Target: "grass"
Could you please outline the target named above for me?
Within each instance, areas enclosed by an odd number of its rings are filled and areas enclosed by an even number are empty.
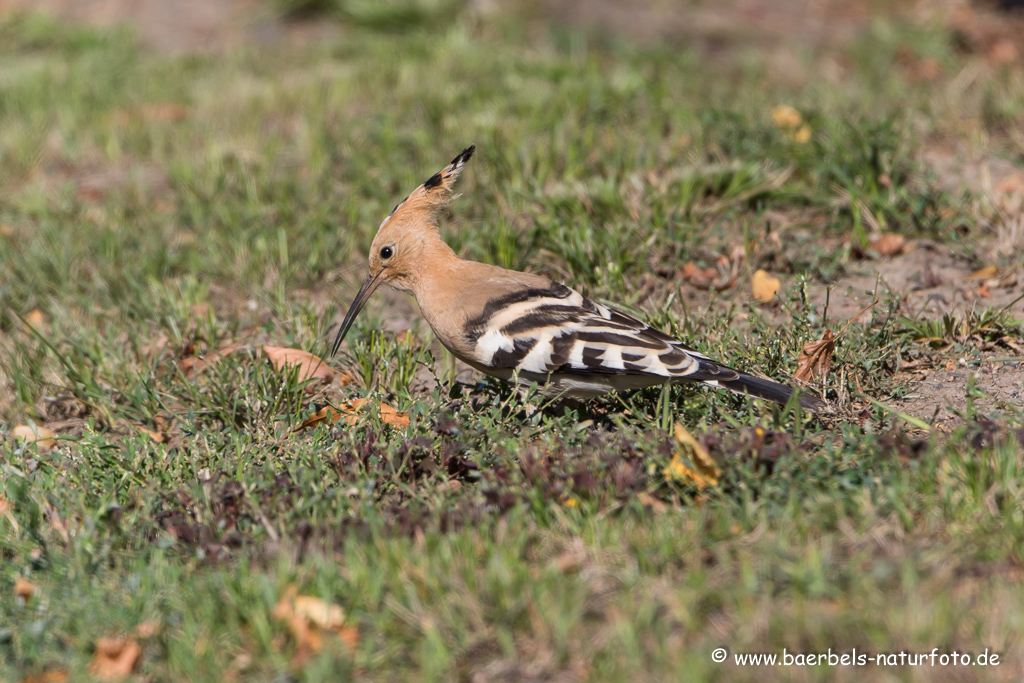
[[[810,295],[843,278],[858,241],[878,227],[976,255],[993,236],[973,228],[989,211],[979,197],[946,190],[920,161],[921,142],[975,125],[992,154],[1013,158],[1015,142],[999,132],[1024,112],[1020,74],[959,53],[948,29],[886,16],[836,54],[847,66],[844,82],[787,86],[746,50],[717,62],[689,50],[633,43],[547,24],[520,12],[479,15],[449,3],[289,3],[282,9],[338,12],[338,38],[311,44],[175,57],[151,55],[127,33],[86,30],[37,16],[6,17],[0,32],[0,502],[0,680],[60,670],[86,681],[99,635],[134,634],[144,647],[138,670],[148,680],[894,680],[1018,680],[1024,669],[1024,530],[1021,411],[1010,399],[989,411],[972,383],[960,423],[949,429],[910,429],[890,406],[909,391],[899,371],[907,364],[986,363],[985,345],[1022,337],[1009,308],[932,321],[914,316],[894,292],[844,334],[823,390],[840,412],[822,420],[736,396],[683,387],[610,397],[580,409],[530,410],[531,400],[456,367],[402,297],[378,294],[356,325],[339,362],[360,381],[347,387],[310,385],[265,363],[263,343],[326,353],[330,327],[364,275],[366,247],[390,207],[467,143],[479,146],[442,232],[460,254],[505,266],[547,273],[640,314],[716,358],[783,378],[793,373],[801,347],[836,324]],[[998,651],[1001,666],[922,669],[744,668],[710,659],[720,645],[731,652]],[[319,653],[306,650],[273,611],[288,586],[341,606],[359,638],[353,647],[329,637]],[[719,485],[702,491],[665,475],[677,420],[699,437],[724,471]],[[292,433],[316,408],[366,394],[410,413],[411,426],[398,429],[373,416]],[[938,60],[950,75],[970,65],[981,72],[953,99],[891,67],[898,50]],[[740,285],[722,292],[698,292],[675,275],[682,262],[708,266],[735,244],[745,255]],[[784,279],[781,299],[768,308],[752,304],[744,283],[756,267]],[[771,122],[776,104],[796,106],[812,133],[803,144]],[[59,435],[52,451],[13,437],[16,424],[49,424]],[[235,342],[240,348],[192,377],[179,362]],[[26,601],[14,596],[19,576],[39,587]],[[134,630],[144,622],[158,625],[145,639]],[[997,265],[1020,266],[1019,252]]]

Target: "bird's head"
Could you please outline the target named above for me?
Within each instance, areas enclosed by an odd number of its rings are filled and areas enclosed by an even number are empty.
[[[332,350],[335,354],[359,312],[379,285],[387,284],[402,291],[411,291],[413,278],[418,270],[424,267],[429,248],[439,243],[435,214],[452,199],[452,188],[465,164],[473,154],[475,147],[471,145],[454,158],[450,164],[429,178],[394,208],[381,224],[371,246],[369,254],[369,272],[345,316]]]

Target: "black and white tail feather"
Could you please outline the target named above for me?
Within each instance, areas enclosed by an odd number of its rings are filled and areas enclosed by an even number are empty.
[[[480,366],[500,370],[524,383],[536,382],[547,386],[549,391],[571,397],[585,398],[616,389],[634,389],[669,382],[700,382],[784,404],[790,400],[794,389],[773,381],[752,376],[721,364],[664,333],[623,312],[598,304],[565,285],[553,282],[549,288],[525,288],[490,299],[481,314],[466,324],[466,337],[475,350],[474,359]],[[799,401],[805,410],[818,411],[825,407],[824,401],[808,394],[802,394]]]

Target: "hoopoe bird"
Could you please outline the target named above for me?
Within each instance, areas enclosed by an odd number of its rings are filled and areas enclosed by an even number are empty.
[[[455,356],[485,374],[525,386],[536,383],[545,395],[579,399],[591,398],[615,390],[629,390],[677,382],[696,382],[786,404],[793,393],[793,388],[730,368],[696,351],[676,339],[623,312],[594,302],[570,287],[542,276],[462,259],[440,238],[435,216],[452,198],[452,187],[476,148],[471,145],[401,201],[381,223],[369,252],[369,272],[341,323],[331,354],[335,355],[361,309],[381,283],[413,296],[440,343]],[[820,411],[826,404],[814,396],[801,393],[800,402],[805,410]]]

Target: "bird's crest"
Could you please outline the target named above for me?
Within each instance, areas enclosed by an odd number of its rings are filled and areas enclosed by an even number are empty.
[[[390,223],[400,223],[408,225],[434,225],[434,215],[453,198],[452,189],[464,166],[475,150],[475,145],[470,145],[455,157],[450,164],[429,178],[394,208],[381,224],[380,230]]]

